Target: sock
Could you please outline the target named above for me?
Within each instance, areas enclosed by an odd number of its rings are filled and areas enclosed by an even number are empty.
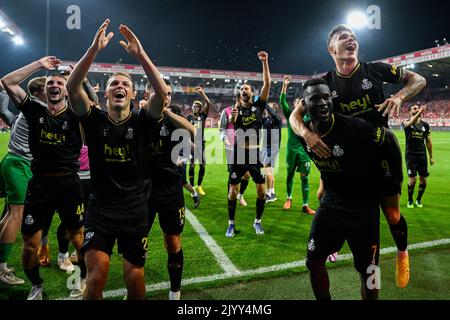
[[[261,223],[261,219],[256,219],[255,218],[254,223]]]
[[[302,191],[303,205],[307,205],[309,202],[309,180],[308,176],[301,176],[301,183]]]
[[[197,197],[198,195],[198,194],[194,189],[193,197]]]
[[[168,256],[168,266],[167,264],[169,274],[171,291],[175,292],[180,291],[182,275],[184,258],[182,248],[178,253],[174,254],[169,253]]]
[[[229,225],[234,225],[234,220],[229,220]]]
[[[64,259],[69,257],[69,256],[68,252],[63,253],[59,252],[58,257],[59,260],[64,260]]]
[[[24,271],[26,275],[32,284],[33,285],[40,285],[43,283],[43,279],[40,277],[39,272],[39,265],[38,265],[29,270],[25,269],[24,270]]]
[[[288,170],[286,180],[286,187],[287,197],[291,199],[292,197],[293,188],[295,171],[291,172],[293,170]]]
[[[57,229],[57,238],[59,250],[60,253],[68,253],[69,241],[66,237],[66,230],[64,226],[60,223]]]
[[[389,225],[391,233],[393,237],[396,244],[398,250],[401,251],[405,251],[407,247],[407,225],[406,221],[402,215],[401,216],[399,222],[395,225]]]
[[[412,185],[413,186],[408,185],[408,202],[411,203],[413,202],[413,198],[414,188],[416,186]],[[420,191],[420,186],[419,189]]]
[[[7,266],[7,262],[2,262],[4,263],[0,263],[0,272],[6,271],[8,267]]]
[[[265,199],[261,199],[257,198],[256,205],[256,219],[261,219],[262,216],[264,211],[265,203]]]
[[[44,246],[48,244],[48,234],[46,235],[41,237],[41,246]]]
[[[420,202],[421,202],[422,197],[425,191],[427,184],[426,186],[426,182],[425,184],[419,184],[418,194],[417,201]]]
[[[12,243],[0,243],[0,263],[6,263],[9,259],[9,257],[11,253],[13,245]],[[5,266],[6,268],[6,265]]]
[[[190,164],[189,167],[189,180],[191,185],[194,186],[194,178],[195,166],[194,164]]]
[[[234,220],[236,211],[236,206],[237,200],[228,200],[228,212],[229,220]]]
[[[200,166],[199,170],[198,179],[198,186],[201,186],[202,184],[205,173],[205,164],[201,164],[198,166]]]
[[[245,192],[245,190],[246,190],[249,183],[249,180],[241,179],[240,188],[240,194],[242,194],[242,196]]]
[[[84,259],[82,260],[78,259],[78,265],[80,269],[80,278],[85,279],[86,279],[87,271],[86,265]]]

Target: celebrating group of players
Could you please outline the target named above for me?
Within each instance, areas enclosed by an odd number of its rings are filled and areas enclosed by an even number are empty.
[[[70,296],[101,300],[107,280],[112,250],[117,240],[118,251],[123,257],[123,270],[128,300],[145,298],[144,267],[147,252],[147,237],[157,212],[164,236],[171,288],[168,298],[179,299],[184,259],[180,236],[186,219],[183,186],[190,190],[196,207],[199,203],[198,194],[205,195],[202,184],[205,169],[203,129],[211,102],[200,87],[196,89],[205,102],[194,101],[193,114],[187,119],[182,116],[178,107],[171,105],[172,87],[160,75],[135,34],[124,24],[118,29],[125,39],[119,44],[143,66],[153,92],[146,90],[146,100],[137,112],[130,107],[134,94],[132,78],[123,72],[110,76],[105,91],[106,107],[99,108],[85,80],[96,55],[107,46],[114,34],[107,31],[110,21],[106,20],[98,30],[91,45],[67,78],[56,73],[46,77],[44,92],[24,91],[19,84],[37,70],[54,70],[61,62],[55,57],[45,57],[7,75],[1,79],[2,87],[21,112],[14,125],[8,152],[0,167],[9,211],[1,221],[0,253],[0,280],[13,284],[23,283],[6,263],[20,225],[23,237],[22,263],[24,271],[32,286],[28,299],[37,300],[43,298],[43,281],[39,273],[38,250],[43,230],[48,229],[55,211],[59,212],[63,234],[76,248],[80,277]],[[359,46],[353,31],[341,24],[331,31],[326,45],[337,67],[322,78],[310,79],[303,84],[303,96],[295,99],[292,111],[286,99],[286,90],[291,78],[285,77],[279,101],[288,123],[287,174],[287,198],[284,209],[291,207],[293,180],[296,170],[302,174],[303,212],[314,214],[307,247],[307,264],[315,297],[319,299],[331,299],[325,262],[330,255],[339,251],[346,239],[353,254],[355,267],[360,274],[363,299],[377,299],[379,287],[369,281],[378,266],[379,246],[379,210],[381,206],[398,249],[396,269],[397,286],[404,288],[409,280],[409,258],[407,248],[407,224],[400,212],[400,194],[403,177],[401,154],[397,140],[388,128],[387,115],[398,110],[404,102],[416,95],[426,84],[425,79],[416,73],[381,63],[360,63],[357,58]],[[257,235],[265,234],[261,221],[266,201],[275,200],[271,167],[277,157],[281,135],[268,135],[261,150],[260,129],[281,130],[281,121],[274,105],[268,104],[271,80],[267,52],[258,52],[263,71],[263,86],[258,96],[250,84],[243,84],[233,106],[224,110],[221,117],[221,135],[227,151],[228,173],[228,208],[229,220],[226,237],[234,237],[237,200],[244,206],[243,190],[251,177],[257,186],[256,215],[253,226]],[[428,126],[419,120],[422,109],[412,109],[413,117],[403,126],[417,133],[412,133],[410,139],[425,140],[432,159]],[[321,173],[317,213],[308,206],[310,158]],[[426,160],[408,162],[410,181],[418,170],[421,177],[421,187],[416,205],[420,206],[427,173]],[[382,88],[384,82],[405,84],[404,88],[386,100]],[[80,171],[90,170],[90,188],[80,184]],[[88,153],[88,167],[80,168],[80,150]],[[194,166],[196,159],[200,164],[198,184],[194,189]],[[185,163],[192,150],[188,184]],[[412,205],[413,184],[408,205]]]

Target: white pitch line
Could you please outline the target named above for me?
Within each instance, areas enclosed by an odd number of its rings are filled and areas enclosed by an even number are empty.
[[[187,285],[199,283],[204,283],[228,279],[267,273],[296,268],[305,266],[306,260],[301,260],[292,262],[253,269],[242,271],[237,274],[230,274],[224,273],[186,279],[182,281],[182,285]],[[408,251],[419,249],[435,247],[436,246],[450,244],[450,239],[443,239],[420,243],[408,245]],[[147,285],[146,292],[150,292],[167,289],[171,288],[169,282],[163,282],[155,284]],[[125,288],[107,291],[104,292],[104,298],[112,298],[125,296],[126,292]],[[394,247],[389,247],[380,250],[380,255],[396,252],[398,248]],[[344,254],[338,255],[337,260],[340,261],[348,260],[352,259],[352,254]],[[78,300],[71,298],[60,298],[56,300]]]
[[[240,274],[239,270],[228,257],[223,250],[217,243],[209,234],[203,226],[198,220],[196,216],[186,207],[186,218],[193,228],[204,242],[213,255],[217,261],[219,265],[225,272],[225,274],[232,275],[236,274]]]

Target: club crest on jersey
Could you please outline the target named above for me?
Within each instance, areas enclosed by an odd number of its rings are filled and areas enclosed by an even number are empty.
[[[331,93],[333,99],[334,98],[338,97],[337,91],[335,90],[334,89]]]
[[[257,108],[253,106],[251,109],[252,112],[256,112]]]
[[[339,145],[335,145],[332,152],[334,156],[339,157],[344,155],[344,151]]]
[[[67,121],[65,121],[62,127],[62,130],[67,131],[69,128]]]
[[[315,243],[313,238],[312,237],[308,244],[308,250],[310,251],[314,251],[315,249]]]
[[[362,88],[363,90],[367,90],[371,89],[373,85],[372,82],[370,82],[367,78],[363,78],[362,83]]]
[[[426,130],[426,128],[424,127],[422,127],[422,131],[425,132]]]
[[[167,137],[170,133],[166,126],[164,125],[162,125],[160,132],[160,136],[163,137]]]
[[[34,223],[34,219],[33,218],[30,214],[26,216],[25,220],[25,224],[27,225],[31,225]]]
[[[125,139],[129,140],[133,139],[134,135],[134,132],[132,128],[128,128],[127,132],[125,136]]]
[[[234,171],[231,175],[232,180],[233,179],[236,179],[237,177],[237,175]]]
[[[94,236],[95,233],[93,232],[87,232],[85,236],[85,239],[86,241],[90,239]]]
[[[39,119],[39,123],[42,124],[44,123],[44,118],[42,117],[40,118]]]

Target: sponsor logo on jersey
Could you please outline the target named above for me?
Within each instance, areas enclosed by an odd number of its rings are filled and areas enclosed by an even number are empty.
[[[368,108],[371,104],[371,102],[369,94],[366,94],[366,95],[356,100],[352,101],[351,101],[347,104],[341,102],[340,104],[341,110],[344,114],[347,113],[354,113],[354,111],[364,110]]]
[[[391,72],[393,75],[397,75],[398,70],[397,66],[393,65],[391,65]]]
[[[59,133],[47,132],[46,130],[42,129],[41,128],[40,138],[39,142],[45,144],[57,145],[62,143],[65,142],[66,138],[64,133]]]

